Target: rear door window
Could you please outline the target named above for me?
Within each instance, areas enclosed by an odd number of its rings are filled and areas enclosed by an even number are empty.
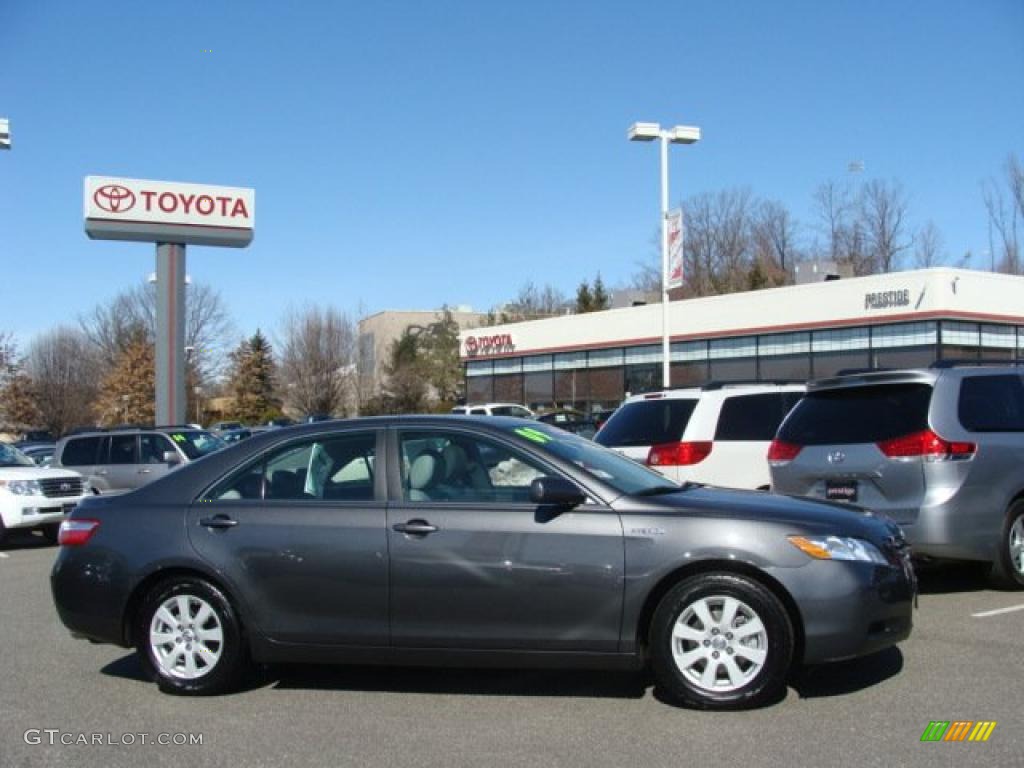
[[[61,465],[66,467],[89,466],[96,464],[101,437],[97,436],[71,439],[65,444],[61,458]]]
[[[662,399],[636,401],[620,407],[596,435],[595,439],[600,445],[621,447],[653,445],[680,441],[697,403],[695,399],[666,398]]]
[[[110,439],[109,459],[107,463],[114,465],[129,465],[137,463],[136,450],[136,435],[133,434],[129,435],[112,435]]]
[[[929,427],[927,418],[932,389],[929,384],[908,383],[862,386],[808,393],[797,405],[781,427],[778,436],[781,440],[800,445],[819,445],[873,443],[921,431]]]
[[[960,422],[966,430],[974,432],[1015,432],[1024,431],[1024,376],[1017,374],[984,376],[969,376],[962,381],[959,398],[958,411]]]
[[[723,402],[715,435],[715,441],[769,441],[773,439],[782,421],[790,410],[803,395],[799,392],[775,392],[749,395],[738,395],[726,398]]]

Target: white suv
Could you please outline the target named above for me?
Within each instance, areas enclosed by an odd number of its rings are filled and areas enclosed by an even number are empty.
[[[12,446],[0,442],[0,542],[7,531],[14,528],[40,528],[48,539],[56,542],[59,525],[75,505],[92,492],[89,486],[78,473],[69,470],[39,467],[30,459]]]
[[[679,483],[690,481],[735,488],[769,489],[770,477],[766,456],[769,445],[784,417],[803,396],[806,388],[803,384],[716,384],[698,388],[676,389],[642,394],[628,398],[596,434],[595,441],[647,465]]]
[[[470,405],[458,406],[452,409],[451,414],[459,415],[510,416],[531,419],[535,418],[534,412],[522,405],[511,403],[487,403]]]

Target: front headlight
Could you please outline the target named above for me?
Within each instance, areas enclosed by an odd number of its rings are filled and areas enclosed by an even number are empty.
[[[878,564],[887,564],[886,559],[878,549],[872,543],[852,537],[826,536],[789,536],[788,541],[809,556],[815,559],[870,562]]]
[[[14,480],[6,482],[6,488],[12,493],[16,495],[42,495],[42,490],[38,480]]]

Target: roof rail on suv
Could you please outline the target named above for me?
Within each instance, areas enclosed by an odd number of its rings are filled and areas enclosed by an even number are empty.
[[[777,379],[767,380],[746,379],[742,380],[711,380],[699,388],[704,391],[713,391],[722,389],[733,386],[745,386],[758,385],[771,386],[800,385],[806,384],[804,380],[797,380]]]

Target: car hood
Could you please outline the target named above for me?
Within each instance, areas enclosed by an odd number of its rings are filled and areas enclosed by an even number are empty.
[[[878,540],[893,536],[902,537],[900,530],[887,516],[853,505],[780,495],[757,491],[748,491],[701,486],[681,489],[674,493],[651,497],[631,498],[631,504],[642,503],[644,513],[669,514],[684,516],[701,516],[776,523],[794,526],[794,533],[811,532],[852,536]]]
[[[70,470],[39,467],[29,467],[0,467],[0,480],[39,480],[52,478],[56,479],[61,478],[77,479],[81,477],[78,473]]]

